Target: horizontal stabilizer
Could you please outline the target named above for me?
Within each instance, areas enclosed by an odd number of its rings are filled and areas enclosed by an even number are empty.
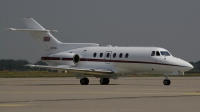
[[[59,31],[55,30],[51,30],[39,29],[20,29],[12,28],[3,29],[6,31],[19,31],[32,32],[50,32],[55,33]]]

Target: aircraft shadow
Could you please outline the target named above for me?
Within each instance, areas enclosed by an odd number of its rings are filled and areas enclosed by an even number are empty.
[[[20,86],[63,86],[76,85],[80,86],[80,85],[81,84],[24,84]],[[85,86],[96,85],[104,86],[115,85],[121,85],[119,84],[110,84],[106,85],[96,84],[90,84],[86,85],[81,85],[81,86]]]

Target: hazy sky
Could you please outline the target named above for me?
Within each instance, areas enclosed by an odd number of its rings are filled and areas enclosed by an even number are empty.
[[[166,48],[173,56],[178,57],[187,61],[191,61],[195,62],[200,60],[200,0],[0,0],[0,29],[12,27],[15,28],[26,28],[22,20],[25,17],[32,17],[46,29],[58,30],[59,33],[53,34],[57,39],[63,42],[97,43],[101,45],[126,46],[152,46]],[[0,30],[0,59],[25,59],[31,62],[39,60],[42,55],[39,50],[30,34],[25,32],[8,32]]]

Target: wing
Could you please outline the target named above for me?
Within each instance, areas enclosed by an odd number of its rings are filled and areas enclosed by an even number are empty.
[[[72,67],[65,65],[51,66],[39,65],[35,65],[29,64],[24,66],[28,66],[34,68],[44,68],[57,70],[61,70],[65,71],[65,70],[69,72],[82,73],[94,75],[94,74],[98,74],[98,75],[102,74],[106,75],[104,74],[114,74],[114,71],[105,69],[90,68],[80,68]]]

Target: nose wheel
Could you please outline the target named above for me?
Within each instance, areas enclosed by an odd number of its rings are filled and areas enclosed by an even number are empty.
[[[109,78],[101,78],[100,80],[100,84],[103,85],[108,85],[110,81]]]
[[[163,80],[163,84],[166,85],[170,85],[171,83],[172,82],[168,79],[164,79],[166,80]]]
[[[83,78],[80,80],[80,84],[83,85],[88,85],[89,81],[89,79],[87,78]]]
[[[165,80],[164,78],[163,83],[165,85],[170,85],[171,83],[171,82],[168,78],[168,76],[165,76]]]

